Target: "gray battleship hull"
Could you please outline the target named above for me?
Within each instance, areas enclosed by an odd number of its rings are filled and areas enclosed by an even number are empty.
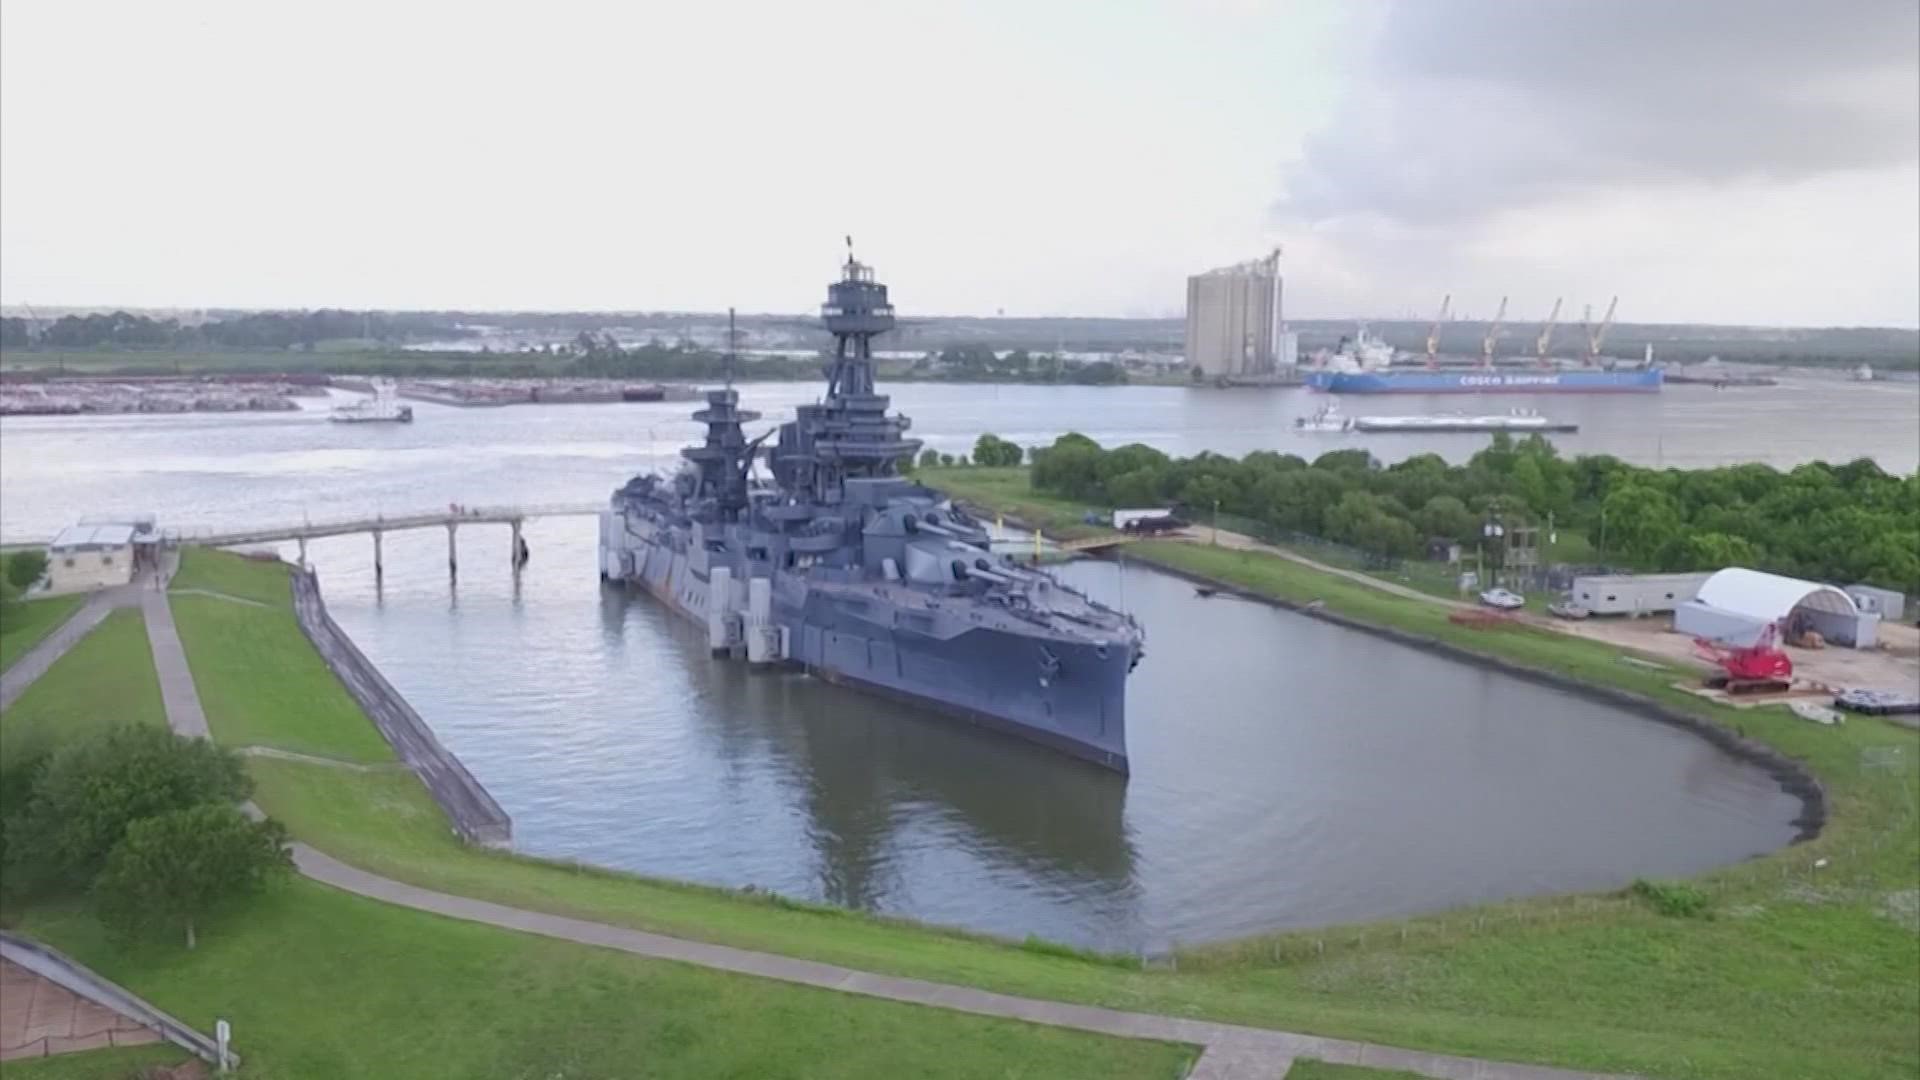
[[[1145,644],[1139,624],[1042,572],[996,554],[985,526],[903,473],[922,444],[906,435],[911,419],[887,412],[889,398],[875,389],[872,338],[895,326],[889,290],[849,252],[840,280],[830,285],[821,320],[835,340],[823,399],[794,407],[794,419],[750,439],[742,426],[760,415],[741,408],[733,386],[706,392],[706,406],[691,417],[706,427],[705,441],[680,450],[685,463],[674,476],[638,475],[616,490],[600,520],[601,579],[635,584],[707,630],[709,651],[761,666],[781,664],[1005,732],[1120,772],[1126,772],[1124,685]],[[763,459],[769,476],[755,479],[755,464]]]
[[[786,629],[788,647],[784,662],[829,681],[927,708],[984,728],[1009,734],[1122,773],[1128,772],[1125,733],[1125,683],[1134,658],[1130,645],[1068,642],[1048,646],[1058,670],[1044,676],[1032,637],[958,619],[930,619],[859,592],[842,598],[801,575],[774,574],[772,620]],[[625,557],[601,569],[605,577],[639,586],[678,615],[705,626],[716,603],[711,577],[671,544],[641,542],[627,547]],[[619,528],[611,519],[602,527]]]

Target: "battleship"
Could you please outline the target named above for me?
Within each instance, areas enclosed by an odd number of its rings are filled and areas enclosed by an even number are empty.
[[[901,472],[922,444],[906,435],[911,420],[888,412],[889,396],[876,392],[872,339],[895,325],[887,288],[854,255],[849,241],[847,260],[820,313],[835,342],[822,400],[795,408],[795,419],[749,440],[743,427],[760,416],[743,408],[730,380],[692,417],[707,428],[704,442],[681,450],[684,463],[674,476],[639,475],[617,490],[599,519],[601,579],[642,589],[676,613],[706,627],[710,651],[754,664],[796,667],[825,680],[921,705],[951,717],[1018,737],[1126,773],[1125,694],[1127,677],[1143,655],[1144,632],[1137,622],[1032,567],[995,553],[983,523]]]

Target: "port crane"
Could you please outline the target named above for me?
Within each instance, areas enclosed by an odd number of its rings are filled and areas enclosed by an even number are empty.
[[[1493,368],[1493,356],[1495,343],[1501,333],[1508,305],[1508,297],[1502,296],[1495,316],[1483,341],[1483,367],[1489,369]]]
[[[1536,340],[1536,363],[1543,368],[1548,366],[1548,355],[1554,330],[1562,307],[1562,298],[1557,298],[1540,334]]]
[[[1591,305],[1587,306],[1583,324],[1587,331],[1588,347],[1586,362],[1590,366],[1598,363],[1600,351],[1606,334],[1613,320],[1617,306],[1618,297],[1614,296],[1611,300],[1601,323],[1596,329],[1591,326]]]
[[[1431,370],[1437,368],[1437,347],[1442,326],[1447,320],[1452,296],[1448,293],[1444,298],[1438,314],[1426,339],[1426,367]]]

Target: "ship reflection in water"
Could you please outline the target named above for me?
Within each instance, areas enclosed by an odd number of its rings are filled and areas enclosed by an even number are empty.
[[[839,687],[791,670],[754,671],[708,655],[704,628],[673,617],[648,598],[608,588],[601,596],[604,631],[615,640],[638,628],[671,666],[697,674],[702,733],[711,755],[732,774],[775,772],[803,820],[811,882],[796,894],[855,908],[896,912],[937,922],[975,924],[983,896],[1003,884],[1071,899],[1071,908],[1042,917],[1055,924],[1050,937],[1075,939],[1093,914],[1108,935],[1133,936],[1137,901],[1133,852],[1125,831],[1126,778],[1116,772],[962,724],[935,712]],[[951,900],[922,878],[975,877]],[[737,837],[713,837],[716,848],[741,840]],[[1007,903],[1030,907],[1034,898],[1007,898]],[[776,889],[778,883],[728,881]]]

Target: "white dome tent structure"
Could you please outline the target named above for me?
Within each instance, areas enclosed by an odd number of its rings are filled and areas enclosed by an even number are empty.
[[[1677,607],[1673,628],[1680,632],[1736,646],[1752,645],[1768,624],[1778,624],[1782,633],[1791,636],[1810,628],[1828,642],[1862,648],[1871,647],[1877,638],[1878,615],[1862,611],[1849,594],[1834,586],[1738,567],[1719,570],[1702,583],[1693,599]]]

